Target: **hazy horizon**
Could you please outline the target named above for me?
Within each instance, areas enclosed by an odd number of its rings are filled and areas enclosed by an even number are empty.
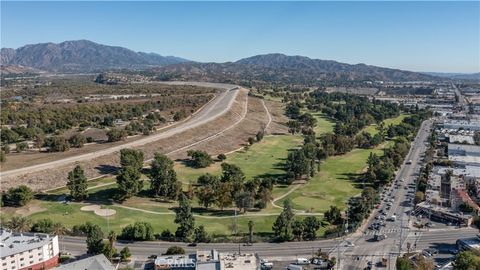
[[[180,57],[199,62],[231,62],[259,54],[278,53],[304,56],[314,59],[332,60],[352,64],[358,63],[421,72],[464,73],[480,73],[480,2],[236,2],[232,3],[218,2],[21,2],[1,1],[1,47],[16,48],[29,44],[85,39],[101,44],[124,47],[135,51],[152,52],[164,55]]]

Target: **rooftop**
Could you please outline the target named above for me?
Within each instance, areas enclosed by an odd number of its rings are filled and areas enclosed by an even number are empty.
[[[47,234],[39,233],[15,233],[9,230],[4,229],[0,227],[0,253],[2,257],[10,256],[17,253],[34,249],[42,247],[50,242],[54,239],[58,236],[52,236]]]
[[[79,260],[66,264],[60,266],[54,269],[59,270],[87,270],[85,269],[92,270],[114,270],[116,269],[112,264],[103,254],[99,254],[94,256]]]
[[[220,256],[220,265],[221,269],[244,270],[254,270],[258,269],[258,261],[256,255],[252,253],[250,254],[240,254],[224,253],[220,253],[219,258]]]

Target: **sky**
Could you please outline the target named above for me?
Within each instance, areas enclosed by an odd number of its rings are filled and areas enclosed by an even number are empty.
[[[1,1],[1,47],[17,48],[27,44],[85,39],[108,45],[122,46],[136,51],[155,52],[164,55],[172,55],[203,62],[218,62],[235,61],[242,58],[264,53],[283,53],[289,55],[300,55],[312,58],[332,60],[353,64],[359,63],[417,71],[471,73],[480,71],[480,2],[259,2],[39,2]]]

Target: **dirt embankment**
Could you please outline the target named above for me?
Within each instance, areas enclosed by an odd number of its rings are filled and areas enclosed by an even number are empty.
[[[194,149],[206,150],[212,155],[216,155],[234,150],[244,146],[248,138],[253,136],[267,124],[269,119],[261,100],[247,96],[247,91],[241,91],[237,96],[230,110],[214,120],[171,137],[159,140],[136,148],[143,151],[146,160],[151,159],[155,152],[165,153],[174,159],[185,158],[187,150]],[[93,178],[112,173],[118,169],[119,163],[119,152],[95,158],[91,160],[78,162],[52,169],[25,174],[13,177],[1,177],[1,189],[5,190],[10,187],[25,184],[36,190],[45,190],[65,185],[68,173],[75,165],[80,165],[84,168],[87,178]],[[282,112],[282,105],[276,102],[264,101],[273,120],[267,129],[267,133],[286,133],[286,128],[282,125],[286,120]]]

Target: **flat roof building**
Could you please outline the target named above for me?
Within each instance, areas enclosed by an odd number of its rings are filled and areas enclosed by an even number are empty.
[[[7,229],[0,228],[0,242],[1,270],[20,270],[27,269],[31,270],[44,269],[49,269],[58,265],[59,251],[58,238],[59,237],[41,233],[15,233]]]

